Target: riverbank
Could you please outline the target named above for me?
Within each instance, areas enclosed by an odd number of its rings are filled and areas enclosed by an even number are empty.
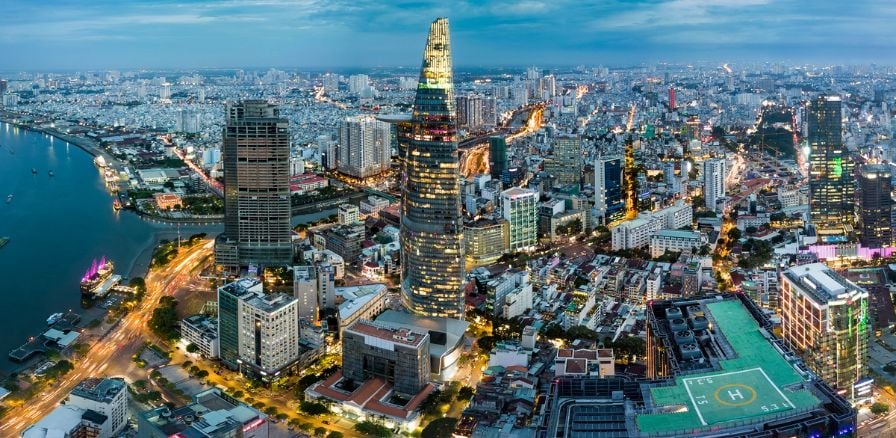
[[[21,122],[16,119],[12,119],[5,113],[0,113],[0,122],[9,124],[29,131],[46,134],[72,144],[81,149],[93,157],[103,156],[107,163],[113,164],[119,167],[123,167],[123,164],[100,148],[95,141],[84,137],[70,135],[62,133],[57,130],[50,128],[45,128],[29,123]]]

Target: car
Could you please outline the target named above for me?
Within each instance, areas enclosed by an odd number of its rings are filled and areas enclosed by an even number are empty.
[[[322,423],[326,425],[328,425],[331,423],[327,420],[323,420]]]

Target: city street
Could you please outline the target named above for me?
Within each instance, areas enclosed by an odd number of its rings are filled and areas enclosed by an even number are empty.
[[[13,411],[5,418],[0,426],[0,436],[18,436],[26,428],[47,414],[66,398],[73,387],[86,378],[97,376],[119,375],[132,367],[131,357],[143,343],[144,329],[161,296],[169,295],[191,276],[191,267],[212,253],[213,240],[183,251],[165,267],[151,272],[146,276],[147,293],[138,307],[125,316],[104,338],[92,345],[85,358],[75,363],[75,369],[41,395],[30,401],[27,406]]]

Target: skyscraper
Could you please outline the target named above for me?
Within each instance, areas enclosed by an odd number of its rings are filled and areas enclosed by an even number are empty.
[[[577,135],[561,135],[555,138],[554,143],[552,156],[545,163],[545,170],[550,174],[555,177],[555,184],[560,186],[573,185],[579,185],[582,171],[582,145],[581,138]]]
[[[621,156],[608,156],[606,157],[601,157],[595,160],[594,169],[595,181],[594,185],[595,197],[595,208],[598,216],[604,225],[616,219],[622,218],[625,213],[622,188],[623,172],[623,161]]]
[[[503,170],[508,170],[507,147],[506,138],[502,136],[493,136],[489,138],[489,148],[490,174],[493,180],[501,180]]]
[[[704,193],[705,207],[713,211],[718,211],[717,203],[721,198],[725,197],[726,192],[725,183],[725,179],[727,172],[727,166],[724,158],[712,158],[704,162],[704,170],[703,174],[704,180]]]
[[[841,136],[842,123],[841,102],[839,96],[821,96],[810,103],[808,114],[808,139],[810,150],[809,162],[810,220],[819,229],[829,229],[852,224],[854,216],[854,200],[853,161],[843,143]]]
[[[891,216],[893,209],[893,201],[891,196],[892,186],[891,179],[892,175],[889,166],[881,164],[864,165],[860,170],[858,180],[860,193],[858,197],[861,241],[864,246],[874,248],[879,248],[892,245],[893,241],[892,221]]]
[[[288,120],[279,117],[279,111],[275,106],[260,100],[248,100],[235,104],[229,104],[226,109],[227,121],[224,131],[222,152],[224,175],[225,208],[224,233],[217,238],[215,250],[216,263],[233,272],[247,266],[283,266],[292,262],[290,186]]]
[[[410,139],[405,161],[406,182],[402,192],[401,244],[402,254],[402,298],[406,307],[417,314],[461,318],[464,313],[463,283],[465,275],[457,142],[457,126],[451,63],[448,18],[439,18],[432,23],[426,46],[412,114]]]
[[[389,124],[375,119],[368,115],[347,117],[342,123],[339,132],[339,151],[338,168],[340,172],[359,178],[364,178],[376,175],[389,169],[391,158],[391,130]]]
[[[800,356],[809,368],[828,384],[844,393],[844,397],[854,402],[863,395],[855,393],[855,384],[864,379],[867,374],[868,339],[870,331],[868,309],[869,293],[821,263],[790,267],[782,276],[782,337],[787,345]]]

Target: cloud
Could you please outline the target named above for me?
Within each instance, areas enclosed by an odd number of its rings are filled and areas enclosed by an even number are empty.
[[[736,54],[766,58],[792,55],[793,47],[814,48],[803,53],[828,53],[832,60],[841,53],[855,53],[890,60],[896,38],[896,4],[871,0],[612,0],[587,1],[573,0],[186,0],[5,0],[0,20],[0,52],[15,55],[0,57],[0,67],[29,67],[29,52],[42,53],[49,59],[76,59],[85,64],[115,65],[127,55],[150,64],[191,63],[201,54],[204,63],[232,66],[248,61],[270,65],[370,64],[375,65],[416,64],[429,21],[439,16],[450,17],[455,50],[455,64],[526,64],[598,62],[651,62],[659,53],[665,59],[685,60],[695,56],[724,58]]]

